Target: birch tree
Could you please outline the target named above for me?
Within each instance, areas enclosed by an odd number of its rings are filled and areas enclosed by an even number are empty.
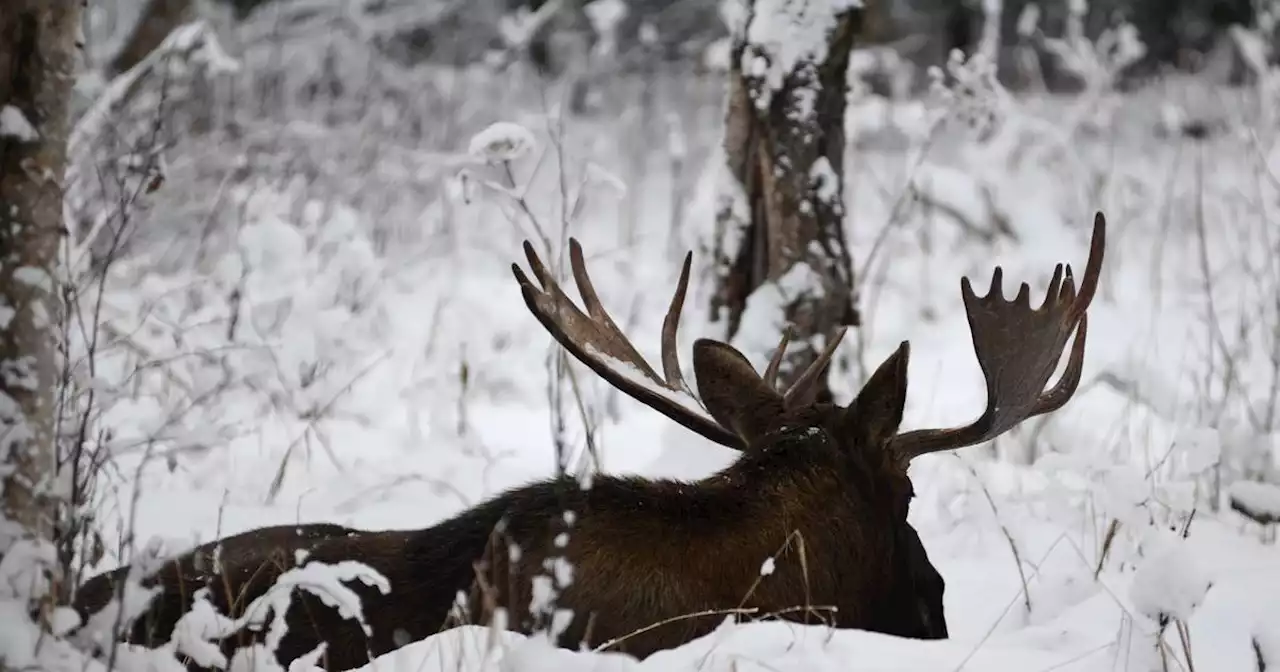
[[[37,560],[44,559],[53,537],[58,504],[55,471],[55,390],[57,374],[55,264],[63,235],[61,179],[65,168],[69,102],[78,52],[79,25],[82,0],[6,0],[0,15],[0,486],[0,555],[22,552]],[[43,571],[34,571],[18,587],[6,586],[2,599],[31,599],[41,604],[40,612],[47,615],[53,593],[41,588]],[[5,556],[0,563],[11,571],[18,563]]]

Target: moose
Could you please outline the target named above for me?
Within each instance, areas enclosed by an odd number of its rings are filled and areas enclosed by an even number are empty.
[[[600,475],[585,486],[569,475],[511,489],[431,528],[373,532],[322,524],[265,528],[207,544],[171,560],[144,584],[162,588],[149,613],[120,636],[136,643],[163,643],[203,586],[217,608],[236,617],[249,601],[266,593],[281,574],[298,565],[358,560],[383,574],[388,592],[354,581],[348,585],[361,597],[368,631],[309,593],[296,594],[285,615],[289,630],[274,652],[284,666],[326,642],[321,665],[333,672],[359,667],[375,657],[459,623],[494,623],[525,634],[546,629],[560,646],[617,649],[641,658],[710,633],[726,617],[779,619],[926,639],[947,638],[943,599],[945,584],[906,517],[914,492],[907,468],[915,457],[988,442],[1029,418],[1058,410],[1072,398],[1082,374],[1089,306],[1097,288],[1105,244],[1105,218],[1095,215],[1088,262],[1078,290],[1069,265],[1057,264],[1040,307],[1032,308],[1026,282],[1011,302],[1003,296],[1002,269],[996,266],[986,296],[976,295],[967,277],[960,284],[975,353],[986,383],[986,408],[974,422],[960,427],[899,432],[906,399],[909,344],[905,341],[880,364],[848,406],[816,401],[819,377],[830,363],[843,330],[786,389],[778,389],[778,371],[789,337],[785,333],[762,374],[729,344],[702,337],[692,345],[697,395],[684,379],[676,342],[693,256],[687,253],[661,332],[661,375],[642,357],[600,304],[577,240],[571,240],[568,259],[584,308],[571,301],[527,241],[523,247],[534,279],[513,263],[513,272],[529,310],[562,347],[615,388],[714,443],[739,451],[736,461],[717,473],[692,482]],[[98,612],[121,590],[128,567],[94,577],[79,590],[76,605],[82,616]],[[262,632],[247,628],[221,643],[225,652],[262,639]],[[1048,386],[1074,332],[1069,355],[1058,383]],[[568,618],[548,617],[554,607]]]

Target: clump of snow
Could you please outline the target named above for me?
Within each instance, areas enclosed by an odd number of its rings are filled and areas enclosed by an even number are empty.
[[[615,34],[618,26],[628,13],[628,8],[625,0],[593,0],[582,7],[595,33],[599,39],[593,50],[595,56],[611,56],[616,50],[616,39]]]
[[[516,160],[534,151],[536,147],[536,141],[532,133],[522,125],[510,122],[496,122],[473,136],[470,141],[469,154],[488,163],[499,163]]]
[[[822,276],[807,263],[797,262],[777,280],[763,283],[748,296],[745,309],[740,317],[739,328],[731,343],[745,355],[760,371],[778,344],[787,324],[787,307],[808,297],[820,296],[824,290]],[[820,348],[823,344],[819,343],[815,346]]]
[[[123,585],[118,588],[118,592],[98,611],[87,615],[84,624],[72,634],[72,642],[82,648],[105,647],[116,633],[125,631],[136,619],[148,610],[153,600],[160,594],[161,587],[142,585],[144,581],[152,576],[177,554],[181,552],[182,544],[174,545],[161,536],[152,535],[143,546],[132,554]]]
[[[625,0],[593,0],[584,6],[584,10],[594,29],[597,33],[610,33],[622,19],[627,16],[628,8]]]
[[[704,49],[701,60],[703,66],[709,71],[720,73],[726,72],[730,69],[732,50],[732,38],[726,36],[713,41],[707,44]]]
[[[1233,507],[1261,523],[1269,523],[1280,522],[1280,486],[1268,483],[1252,481],[1238,481],[1231,484],[1228,491],[1228,495]]]
[[[319,598],[322,603],[336,610],[343,619],[357,620],[366,634],[370,634],[359,595],[343,584],[354,580],[373,587],[385,595],[391,590],[389,581],[374,569],[361,562],[348,560],[331,564],[315,562],[283,572],[268,592],[257,598],[245,608],[243,616],[233,624],[238,628],[246,624],[255,627],[265,624],[267,615],[271,613],[272,619],[264,644],[270,651],[274,651],[287,633],[286,619],[295,588],[305,591]],[[232,634],[224,631],[223,636]]]
[[[226,668],[227,664],[226,658],[216,641],[220,637],[235,630],[235,624],[232,619],[217,611],[216,607],[208,600],[208,589],[201,589],[188,612],[177,620],[170,641],[165,645],[177,654],[189,656],[195,664],[204,667]]]
[[[52,625],[53,632],[44,631],[32,618],[34,607],[47,599],[51,585],[49,578],[58,567],[56,549],[46,541],[35,539],[10,540],[0,559],[0,628],[0,668],[44,670],[51,672],[105,672],[105,667],[87,656],[56,633],[74,625],[76,615],[63,613]],[[6,517],[0,515],[0,527],[8,532],[21,529]]]
[[[0,107],[0,138],[5,138],[15,140],[19,142],[36,142],[41,136],[21,110],[14,106],[6,104]]]
[[[5,624],[0,630],[0,664],[7,669],[47,670],[51,672],[105,672],[105,666],[85,656],[62,639],[48,637],[31,619],[26,602],[4,598],[0,602],[0,621]]]
[[[49,580],[50,570],[56,566],[55,550],[51,544],[30,540],[20,540],[11,544],[0,559],[0,599],[35,602],[48,593],[51,586]]]
[[[838,215],[841,211],[842,183],[826,156],[820,156],[814,162],[810,171],[810,179],[815,184],[814,193],[819,201],[835,209]]]
[[[862,7],[862,0],[759,0],[753,4],[745,38],[749,48],[743,52],[741,69],[747,76],[762,78],[767,86],[756,94],[755,104],[761,109],[767,108],[773,92],[781,89],[785,78],[804,64],[817,64],[825,61],[829,45],[829,37],[843,13]],[[731,26],[740,21],[740,9],[732,9],[727,3],[721,9]]]
[[[1141,613],[1156,621],[1172,618],[1187,621],[1201,604],[1213,583],[1209,575],[1193,555],[1191,550],[1185,542],[1171,541],[1162,545],[1161,549],[1141,563],[1134,577],[1129,596]]]
[[[185,58],[173,62],[177,67],[184,68],[190,63],[197,63],[207,67],[211,74],[233,74],[240,71],[241,65],[239,61],[227,54],[210,25],[205,20],[197,20],[180,26],[167,36],[159,49],[183,53]]]

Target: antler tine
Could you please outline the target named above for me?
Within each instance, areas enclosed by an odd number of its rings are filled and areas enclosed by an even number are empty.
[[[1074,394],[1081,379],[1082,374],[1087,332],[1087,315],[1083,315],[1077,326],[1067,365],[1058,383],[1050,390],[1041,395],[1036,406],[1028,418],[1055,411],[1064,406]]]
[[[745,444],[737,434],[716,422],[702,407],[701,403],[687,388],[680,373],[678,357],[675,353],[679,315],[687,290],[691,257],[687,257],[663,327],[663,377],[659,377],[615,324],[602,305],[586,270],[581,247],[576,239],[570,239],[570,260],[573,274],[587,312],[583,312],[565,294],[554,277],[543,264],[529,242],[525,242],[524,249],[537,284],[531,281],[516,263],[512,269],[528,308],[559,344],[613,387],[691,430],[718,444],[740,450]]]
[[[677,285],[663,323],[661,338],[661,357],[665,381],[668,387],[688,392],[689,388],[684,380],[679,361],[677,340],[680,318],[687,291],[692,261],[692,251],[686,253]]]
[[[621,331],[603,306],[586,271],[583,252],[580,244],[575,237],[569,239],[571,270],[584,305],[590,318],[599,324],[615,338],[617,346],[626,352],[625,361],[636,366],[650,378],[657,379],[657,375]]]
[[[1106,235],[1106,218],[1100,210],[1095,216],[1089,255],[1079,291],[1072,305],[1071,315],[1075,318],[1082,317],[1090,304],[1097,288],[1104,254]]]
[[[1044,310],[1054,301],[1060,298],[1060,293],[1062,289],[1061,285],[1063,278],[1064,264],[1059,263],[1055,265],[1054,273],[1047,289],[1045,299],[1038,310]],[[1071,282],[1069,267],[1068,268],[1067,282]]]
[[[781,363],[785,355],[786,348],[794,334],[792,326],[788,324],[783,330],[780,342],[769,362],[763,375],[763,379],[769,387],[776,388],[777,378]]]
[[[1087,309],[1096,291],[1105,247],[1105,219],[1101,213],[1096,214],[1087,268],[1078,293],[1070,265],[1057,264],[1040,308],[1030,309],[1029,287],[1024,283],[1014,301],[1005,300],[1001,292],[1002,269],[996,267],[988,295],[977,298],[967,277],[961,280],[961,292],[970,326],[974,348],[986,382],[988,405],[980,417],[971,424],[958,428],[917,430],[898,435],[890,442],[890,448],[907,460],[926,453],[958,448],[987,441],[1015,427],[1025,419],[1061,408],[1075,393],[1081,377],[1087,332]],[[1046,392],[1045,387],[1055,370],[1074,331],[1074,338],[1065,370],[1059,382]]]
[[[812,404],[818,390],[817,383],[822,373],[829,364],[835,351],[846,333],[847,328],[842,326],[836,331],[827,344],[823,351],[795,381],[784,394],[784,407],[789,408],[796,408]]]

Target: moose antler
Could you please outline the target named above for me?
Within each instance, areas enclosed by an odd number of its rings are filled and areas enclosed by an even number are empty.
[[[685,381],[681,372],[677,348],[677,334],[691,269],[692,252],[686,254],[678,282],[663,323],[661,338],[662,377],[658,375],[616,325],[602,305],[586,270],[581,245],[571,237],[569,244],[571,270],[587,313],[582,312],[564,292],[528,242],[524,242],[524,252],[540,288],[531,281],[516,263],[511,266],[527,306],[551,335],[576,358],[617,389],[715,443],[739,450],[746,446],[742,438],[713,419]],[[843,334],[842,329],[829,342],[823,352],[783,394],[788,408],[813,401],[819,372],[827,366]],[[773,386],[782,354],[789,337],[788,328],[763,377]]]
[[[888,446],[906,460],[928,453],[976,445],[1001,435],[1028,418],[1059,409],[1073,396],[1081,377],[1087,329],[1086,311],[1096,291],[1105,245],[1105,219],[1100,211],[1095,217],[1090,253],[1078,294],[1069,264],[1063,280],[1063,264],[1057,264],[1043,303],[1037,310],[1030,307],[1030,287],[1024,282],[1013,302],[1004,299],[1002,288],[1002,267],[996,266],[987,296],[976,297],[967,277],[962,279],[961,288],[976,354],[986,382],[987,407],[980,417],[969,425],[957,428],[916,430],[893,437]],[[1065,371],[1056,386],[1045,392],[1045,387],[1056,368],[1072,330],[1076,332]]]

